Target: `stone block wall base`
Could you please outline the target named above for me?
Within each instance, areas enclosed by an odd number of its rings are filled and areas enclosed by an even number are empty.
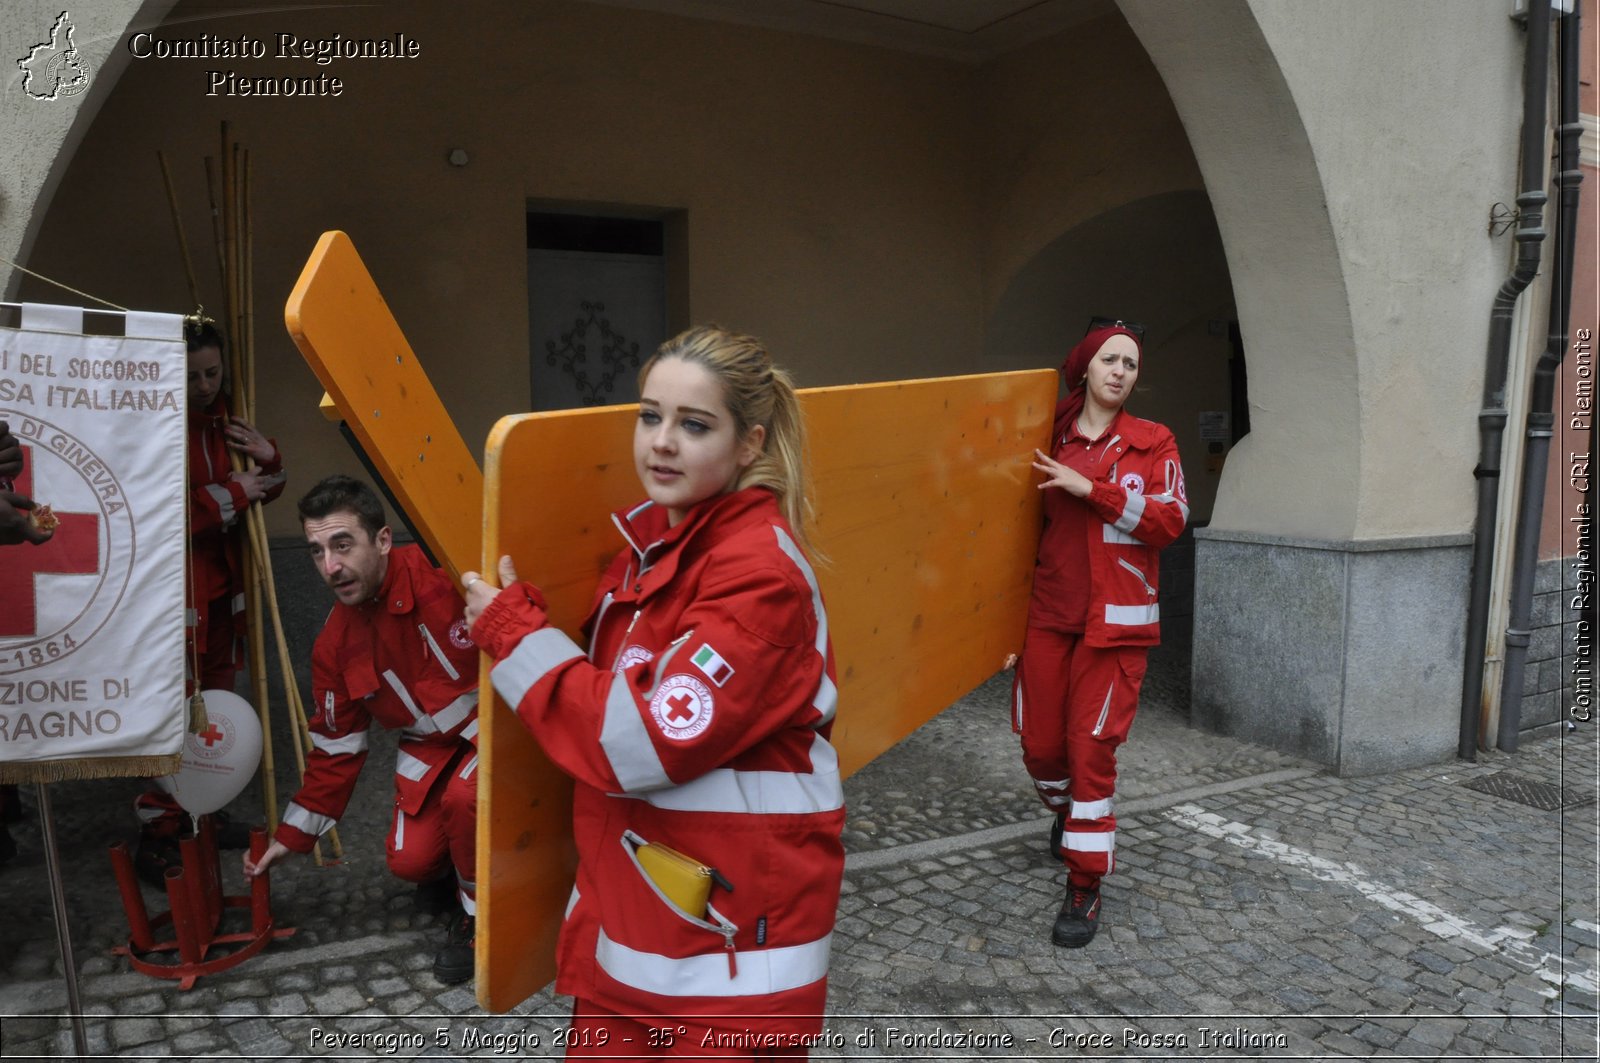
[[[1207,529],[1196,531],[1192,722],[1206,729],[1256,742],[1324,764],[1343,777],[1369,774],[1444,760],[1454,755],[1458,736],[1461,669],[1471,552],[1469,535],[1338,543]]]

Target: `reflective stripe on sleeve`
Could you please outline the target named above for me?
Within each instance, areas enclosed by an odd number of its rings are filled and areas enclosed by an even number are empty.
[[[813,770],[810,774],[778,771],[741,771],[725,768],[715,769],[685,784],[633,795],[657,808],[679,811],[774,815],[827,812],[843,807],[844,799],[836,750],[820,736],[815,736],[810,752]]]
[[[1130,491],[1126,495],[1126,501],[1122,513],[1114,523],[1116,528],[1121,531],[1131,533],[1138,524],[1143,515],[1146,500],[1142,494]]]
[[[735,959],[736,974],[730,977],[730,962],[724,950],[683,958],[675,958],[636,950],[610,939],[601,927],[596,946],[596,962],[613,979],[632,988],[662,996],[681,997],[755,996],[781,992],[809,986],[827,975],[832,932],[814,941],[793,946],[737,952]]]
[[[1096,852],[1113,853],[1115,848],[1115,831],[1091,832],[1074,832],[1069,830],[1063,832],[1063,848],[1081,852]]]
[[[458,774],[459,778],[464,780],[470,778],[478,765],[479,759],[479,755],[474,755],[466,763]]]
[[[396,768],[396,775],[414,782],[423,778],[427,773],[430,767],[428,763],[402,750],[397,753]]]
[[[465,727],[461,733],[461,738],[469,741],[473,739],[477,736],[479,727],[479,721],[476,718]]]
[[[822,718],[815,726],[820,726],[833,718],[837,703],[837,690],[827,673],[828,624],[819,586],[810,563],[793,539],[781,528],[773,526],[779,547],[798,568],[811,591],[813,608],[817,621],[817,631],[814,647],[822,661],[823,671],[813,703]]]
[[[1164,493],[1150,496],[1150,500],[1160,503],[1168,503],[1177,505],[1186,523],[1189,517],[1189,507],[1181,500],[1174,495]]]
[[[491,678],[494,686],[509,707],[515,709],[534,685],[553,669],[570,660],[584,656],[583,651],[560,629],[546,626],[523,637],[513,652],[491,669]]]
[[[369,749],[369,735],[366,729],[336,738],[327,737],[315,731],[309,732],[313,748],[329,755],[346,755],[365,752]]]
[[[231,493],[223,486],[218,484],[206,484],[205,489],[217,505],[221,522],[226,525],[232,522],[237,517]]]
[[[1105,621],[1108,625],[1131,626],[1139,626],[1157,623],[1159,619],[1159,603],[1152,603],[1148,605],[1135,606],[1107,604],[1104,608]]]
[[[291,801],[286,808],[281,822],[307,834],[321,836],[334,826],[336,821],[333,817],[315,813]]]
[[[671,782],[650,739],[626,676],[618,675],[612,677],[607,696],[600,740],[603,752],[622,789],[630,793],[670,786]]]

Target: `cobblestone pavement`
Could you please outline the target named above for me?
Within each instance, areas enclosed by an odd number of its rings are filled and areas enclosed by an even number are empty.
[[[1597,898],[1597,746],[1594,728],[1527,740],[1519,753],[1344,780],[1294,758],[1187,727],[1179,677],[1153,675],[1120,766],[1118,872],[1106,881],[1102,932],[1085,950],[1057,950],[1047,938],[1064,886],[1046,851],[1046,818],[1027,781],[1009,727],[1005,676],[989,681],[847,782],[849,861],[834,948],[828,1021],[814,1058],[1409,1058],[1595,1059],[1600,902]],[[440,987],[429,970],[443,922],[412,913],[410,888],[386,874],[381,854],[388,780],[370,771],[343,825],[346,860],[329,868],[298,860],[274,875],[274,914],[298,933],[187,993],[133,971],[109,950],[128,934],[106,859],[106,842],[131,835],[132,782],[60,784],[50,790],[67,882],[70,920],[91,1055],[345,1059],[392,1052],[393,1058],[555,1058],[568,1001],[543,991],[504,1017],[482,1013],[469,987]],[[73,1047],[31,789],[23,790],[30,817],[12,828],[23,853],[0,873],[0,1056],[70,1055]],[[225,854],[225,887],[240,890],[232,854]]]

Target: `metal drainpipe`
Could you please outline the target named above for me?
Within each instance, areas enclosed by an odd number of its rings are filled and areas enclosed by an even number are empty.
[[[1513,316],[1516,300],[1537,274],[1545,233],[1543,229],[1545,138],[1550,20],[1550,0],[1532,0],[1528,17],[1519,193],[1516,200],[1519,211],[1517,264],[1498,292],[1492,305],[1482,407],[1479,414],[1480,452],[1474,475],[1477,480],[1477,506],[1470,585],[1458,751],[1460,759],[1475,760],[1483,687],[1484,652],[1486,648],[1503,430],[1508,419],[1505,404]]]
[[[1554,421],[1555,375],[1567,351],[1572,277],[1582,176],[1579,156],[1582,128],[1578,102],[1579,14],[1576,5],[1560,17],[1561,52],[1559,126],[1559,171],[1556,179],[1560,212],[1557,219],[1556,271],[1549,307],[1549,339],[1535,369],[1530,399],[1514,552],[1510,619],[1505,637],[1506,649],[1497,744],[1505,753],[1517,751],[1534,584],[1541,533],[1549,449]]]

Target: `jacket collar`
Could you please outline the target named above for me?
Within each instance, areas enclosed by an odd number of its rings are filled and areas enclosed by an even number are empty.
[[[775,510],[775,497],[768,488],[756,486],[725,494],[697,505],[675,526],[668,527],[666,509],[650,501],[614,513],[612,518],[622,536],[634,552],[640,574],[649,573],[654,584],[671,579],[690,542],[695,550],[708,549],[746,525],[764,509]]]

